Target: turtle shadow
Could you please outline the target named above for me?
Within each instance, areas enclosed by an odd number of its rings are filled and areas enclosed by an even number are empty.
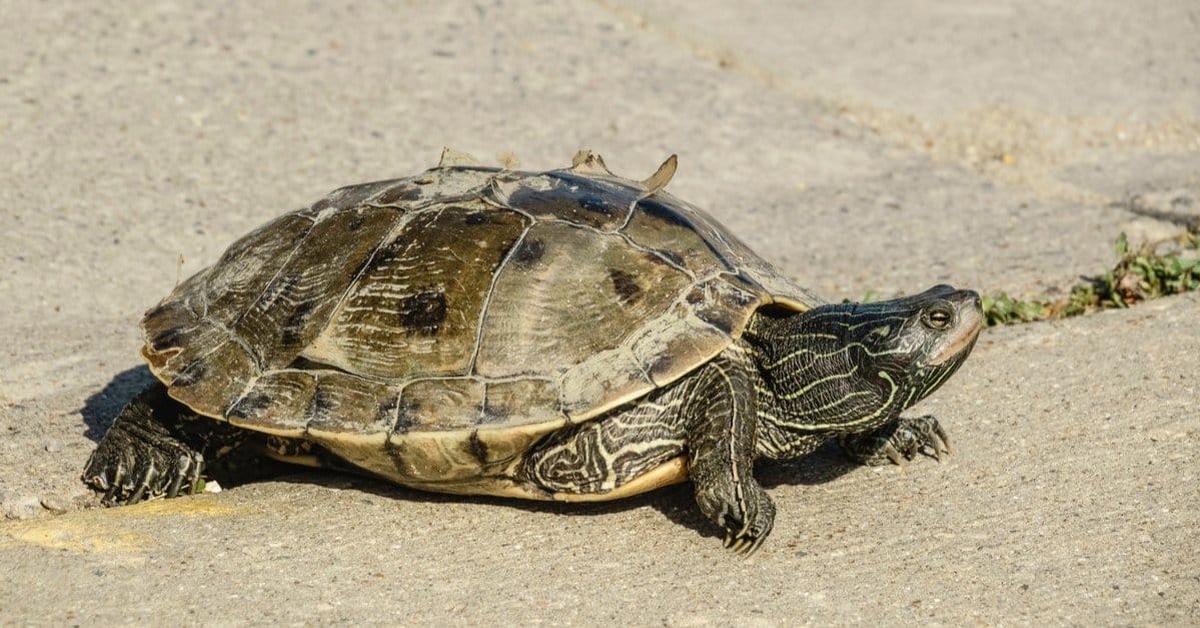
[[[763,461],[756,465],[755,476],[762,487],[769,490],[784,486],[813,486],[833,481],[859,467],[844,457],[835,443],[828,443],[815,451],[797,460],[785,462]],[[693,497],[691,484],[687,483],[646,495],[660,497],[648,501],[649,505],[672,522],[692,530],[702,537],[723,538],[724,532],[708,520],[697,507]]]
[[[809,486],[823,484],[833,481],[862,466],[850,460],[841,451],[836,442],[830,441],[800,459],[784,462],[763,462],[756,469],[756,476],[763,487],[768,489],[790,485],[802,485]]]
[[[291,467],[285,473],[264,479],[277,482],[319,486],[339,490],[353,490],[396,501],[435,504],[472,504],[510,508],[531,512],[573,516],[595,516],[627,511],[651,505],[661,496],[677,493],[686,501],[691,501],[690,485],[684,484],[664,488],[620,500],[589,502],[543,501],[486,495],[462,495],[432,492],[409,488],[370,476],[332,469],[307,469]],[[233,486],[239,486],[250,482],[238,482]]]
[[[483,495],[459,495],[428,492],[404,487],[373,477],[326,469],[300,469],[291,466],[286,473],[272,477],[270,481],[320,486],[340,490],[355,490],[387,499],[434,504],[474,504],[517,509],[523,511],[575,517],[602,516],[648,507],[657,511],[671,522],[691,530],[701,537],[723,538],[723,533],[700,512],[695,502],[691,482],[685,482],[615,501],[577,502],[535,501]],[[829,443],[801,459],[785,463],[765,462],[756,466],[756,476],[762,486],[768,490],[783,486],[811,486],[831,482],[860,466],[844,458],[835,443]]]
[[[157,381],[146,366],[142,365],[128,369],[117,374],[100,390],[87,397],[82,408],[78,410],[82,417],[85,427],[84,436],[95,442],[99,442],[120,412],[134,397],[156,381]]]

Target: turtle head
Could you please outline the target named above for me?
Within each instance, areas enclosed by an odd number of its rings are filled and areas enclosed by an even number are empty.
[[[801,313],[774,317],[767,313],[747,330],[747,338],[754,347],[758,369],[771,392],[772,411],[764,415],[779,438],[769,437],[764,454],[787,458],[794,445],[802,449],[808,435],[817,432],[857,432],[883,425],[938,388],[961,365],[973,347],[984,322],[979,296],[976,292],[939,285],[916,295],[882,302],[830,304]]]
[[[886,387],[897,386],[901,410],[932,393],[953,374],[969,354],[984,323],[979,294],[969,290],[958,290],[946,285],[937,285],[917,295],[881,302],[849,305],[844,321],[842,343],[849,348],[848,357],[865,378],[883,380],[876,383]]]

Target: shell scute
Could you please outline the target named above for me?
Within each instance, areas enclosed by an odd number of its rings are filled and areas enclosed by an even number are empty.
[[[485,300],[491,288],[493,274],[524,230],[528,220],[513,212],[491,209],[477,203],[448,206],[426,210],[409,218],[376,252],[370,264],[353,285],[319,336],[304,349],[305,357],[361,376],[399,382],[418,377],[467,374]]]
[[[399,423],[405,431],[460,429],[473,428],[478,422],[483,412],[485,384],[478,379],[462,377],[420,380],[410,383],[404,387],[400,400],[400,416]]]
[[[252,381],[245,391],[226,410],[225,415],[233,425],[284,436],[295,437],[302,436],[308,424],[308,410],[317,385],[317,379],[315,373],[299,370],[271,371]]]
[[[618,235],[604,235],[564,222],[540,222],[531,227],[522,246],[535,246],[527,256],[522,247],[499,273],[483,327],[476,369],[481,376],[497,378],[526,374],[555,375],[601,351],[618,347],[629,334],[635,333],[642,322],[660,315],[669,306],[675,294],[689,282],[687,275],[654,263]]]

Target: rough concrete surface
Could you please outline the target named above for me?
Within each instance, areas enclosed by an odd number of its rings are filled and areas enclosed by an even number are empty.
[[[0,3],[0,63],[0,506],[10,521],[0,523],[0,623],[486,623],[785,624],[796,623],[1200,623],[1200,299],[1186,295],[1083,318],[988,331],[960,374],[919,409],[942,417],[959,451],[948,464],[919,461],[905,470],[852,468],[832,449],[796,464],[761,468],[781,516],[762,553],[748,563],[727,556],[681,486],[620,503],[565,507],[426,495],[335,474],[305,473],[209,495],[103,511],[76,478],[116,411],[150,378],[137,359],[136,320],[179,279],[209,264],[241,232],[343,184],[410,174],[432,165],[444,144],[491,159],[510,150],[529,168],[560,167],[582,145],[595,149],[621,174],[643,178],[670,152],[681,157],[671,191],[708,209],[781,268],[832,299],[915,291],[940,282],[1017,294],[1061,291],[1112,262],[1110,243],[1120,231],[1168,235],[1175,227],[1130,210],[1200,213],[1200,56],[1194,43],[1200,8],[1189,2],[991,2],[638,3],[603,2],[189,3]]]

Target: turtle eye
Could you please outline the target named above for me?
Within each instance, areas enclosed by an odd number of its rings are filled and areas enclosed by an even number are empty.
[[[953,313],[947,308],[943,306],[938,306],[928,310],[924,318],[924,323],[932,329],[939,330],[943,330],[950,326],[953,320]]]

